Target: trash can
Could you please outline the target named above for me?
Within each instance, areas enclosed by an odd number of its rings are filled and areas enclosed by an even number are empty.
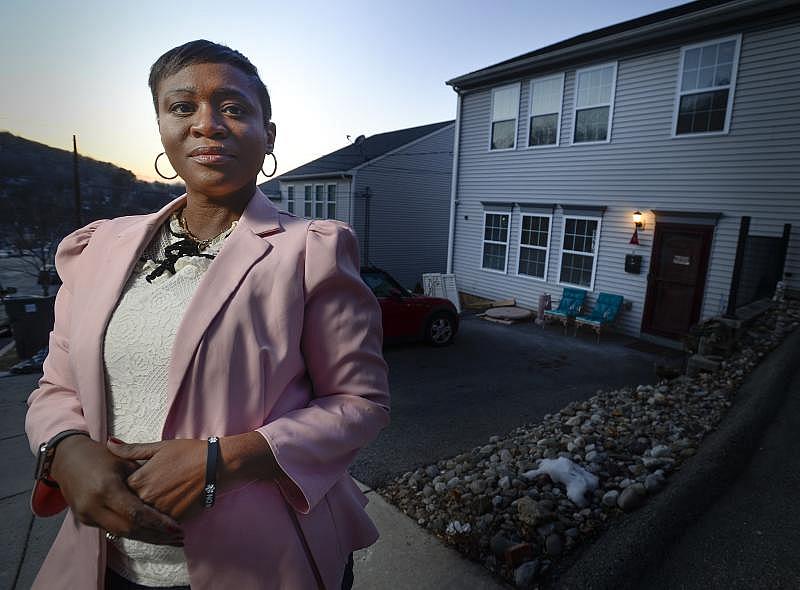
[[[15,342],[19,359],[26,359],[31,357],[40,349],[48,346],[50,333],[54,325],[54,309],[55,295],[46,297],[40,296],[11,296],[4,299],[5,309]]]

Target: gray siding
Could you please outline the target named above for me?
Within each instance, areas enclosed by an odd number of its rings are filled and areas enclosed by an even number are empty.
[[[681,45],[729,35],[716,34],[633,56],[619,55],[611,143],[571,146],[575,69],[594,64],[580,63],[566,70],[560,144],[559,148],[527,150],[528,79],[522,79],[516,150],[491,153],[488,149],[491,89],[469,92],[463,96],[453,264],[459,290],[487,297],[516,297],[520,305],[534,308],[539,295],[545,291],[558,299],[562,288],[557,282],[563,219],[561,208],[556,208],[550,242],[550,261],[547,283],[515,275],[521,219],[520,208],[513,209],[507,275],[481,269],[483,201],[604,205],[607,209],[602,221],[596,276],[590,304],[600,291],[621,294],[634,305],[621,318],[623,331],[636,336],[640,331],[655,220],[650,210],[721,212],[714,235],[701,317],[718,314],[727,303],[741,215],[752,216],[751,234],[780,236],[784,222],[794,224],[785,271],[793,273],[789,286],[800,290],[800,112],[800,24],[794,22],[768,28],[735,31],[743,34],[730,129],[727,135],[671,138]],[[646,214],[646,230],[640,233],[640,247],[627,244],[633,230],[631,215],[637,208]],[[624,273],[624,255],[632,252],[643,255],[643,274],[633,275]]]
[[[355,207],[353,225],[359,237],[363,263],[373,264],[386,270],[407,288],[413,288],[424,272],[445,272],[446,266],[454,126],[450,125],[424,138],[358,169],[355,173]],[[365,220],[365,202],[369,193],[369,224]],[[365,241],[368,226],[369,232],[368,247]]]

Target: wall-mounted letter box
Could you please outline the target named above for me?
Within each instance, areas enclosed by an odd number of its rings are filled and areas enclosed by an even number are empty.
[[[625,256],[625,272],[633,274],[640,274],[641,268],[642,256],[640,255],[629,254]]]

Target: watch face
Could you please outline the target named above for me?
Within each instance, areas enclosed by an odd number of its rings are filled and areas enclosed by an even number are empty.
[[[48,481],[50,474],[50,470],[57,446],[63,439],[73,435],[79,434],[89,436],[87,432],[79,430],[67,430],[53,436],[49,441],[40,445],[39,450],[35,475],[35,479],[39,480],[43,480],[49,485],[58,487],[55,482]]]

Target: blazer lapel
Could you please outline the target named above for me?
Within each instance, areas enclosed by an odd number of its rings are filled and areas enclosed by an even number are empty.
[[[107,437],[106,389],[103,353],[105,330],[124,287],[141,253],[170,214],[185,202],[185,195],[172,201],[157,212],[144,216],[121,231],[106,245],[95,275],[95,280],[86,285],[82,319],[75,331],[75,343],[72,350],[87,422],[102,441]]]
[[[226,240],[221,250],[202,277],[178,327],[168,370],[168,413],[161,436],[171,435],[172,419],[171,410],[198,346],[207,329],[222,307],[236,290],[251,267],[270,252],[272,245],[260,236],[281,231],[278,210],[257,187],[233,233]]]

